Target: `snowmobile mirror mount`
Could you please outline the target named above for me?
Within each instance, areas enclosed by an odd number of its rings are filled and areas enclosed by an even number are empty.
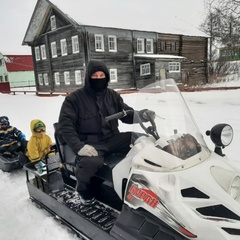
[[[225,156],[222,152],[222,148],[226,147],[227,146],[232,142],[233,136],[233,130],[231,126],[223,123],[224,124],[218,124],[214,126],[211,130],[206,131],[206,135],[210,137],[212,141],[215,145],[215,153],[216,153],[221,156]]]

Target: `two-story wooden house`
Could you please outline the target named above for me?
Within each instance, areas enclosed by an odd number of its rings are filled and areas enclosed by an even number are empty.
[[[177,34],[165,34],[157,31],[114,27],[98,26],[84,24],[80,24],[68,15],[62,12],[58,7],[48,0],[38,0],[24,38],[23,45],[27,45],[31,46],[34,62],[35,73],[37,90],[45,92],[71,91],[78,88],[84,84],[84,76],[86,65],[90,59],[99,59],[105,62],[109,69],[111,78],[110,87],[117,89],[121,89],[140,88],[159,79],[169,78],[173,78],[179,83],[190,84],[203,83],[207,82],[207,36],[193,36]]]

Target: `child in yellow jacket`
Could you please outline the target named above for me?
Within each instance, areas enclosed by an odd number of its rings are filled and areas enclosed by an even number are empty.
[[[32,135],[27,145],[27,150],[26,155],[31,162],[33,162],[45,159],[46,154],[50,152],[51,151],[52,141],[49,135],[46,134],[46,126],[43,121],[42,121],[38,119],[35,119],[31,121],[30,126],[32,133]]]

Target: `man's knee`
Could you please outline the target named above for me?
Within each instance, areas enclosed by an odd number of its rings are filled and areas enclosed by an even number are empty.
[[[87,157],[77,156],[76,159],[76,164],[78,168],[82,168],[89,169],[89,168],[96,169],[98,170],[103,164],[103,158],[101,157]]]

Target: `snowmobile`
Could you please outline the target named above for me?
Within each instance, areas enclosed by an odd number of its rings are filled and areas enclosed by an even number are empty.
[[[218,124],[206,132],[215,145],[214,151],[208,148],[174,80],[168,79],[155,82],[133,94],[136,103],[134,114],[134,124],[130,126],[134,136],[129,153],[125,156],[117,154],[112,154],[107,157],[103,166],[92,179],[92,184],[96,200],[91,206],[72,202],[76,181],[74,174],[75,170],[75,155],[58,133],[56,124],[55,138],[61,163],[49,169],[45,173],[39,174],[30,166],[25,166],[27,179],[27,185],[30,197],[35,202],[47,210],[71,228],[84,239],[111,240],[117,239],[136,240],[181,240],[192,239],[207,240],[211,239],[224,240],[235,240],[240,238],[240,168],[223,154],[223,148],[231,143],[233,136],[233,130],[230,125],[223,123]],[[142,122],[138,111],[145,108],[155,111],[155,116],[149,115],[149,122]],[[123,118],[130,111],[125,111],[106,117],[106,121]]]
[[[21,152],[16,152],[13,156],[11,153],[11,156],[6,156],[0,153],[0,169],[5,172],[10,172],[16,169],[18,169],[22,168],[22,166],[19,161],[19,156],[23,153]]]

